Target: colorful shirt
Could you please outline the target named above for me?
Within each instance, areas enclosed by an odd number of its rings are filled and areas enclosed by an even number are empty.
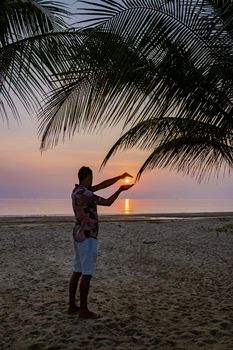
[[[73,211],[76,218],[76,223],[73,230],[73,237],[75,241],[81,242],[90,237],[97,239],[98,233],[98,220],[97,205],[101,197],[97,196],[90,190],[81,185],[76,184],[71,196],[72,200]]]

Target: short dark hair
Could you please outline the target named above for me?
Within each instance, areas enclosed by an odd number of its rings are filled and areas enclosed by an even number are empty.
[[[80,168],[78,172],[78,177],[80,182],[89,175],[92,175],[92,170],[88,167],[84,166]]]

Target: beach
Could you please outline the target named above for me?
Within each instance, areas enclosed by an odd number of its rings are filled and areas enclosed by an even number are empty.
[[[120,216],[104,216],[100,217],[99,250],[96,276],[92,279],[89,300],[90,309],[101,316],[95,320],[80,320],[77,314],[67,315],[69,279],[71,275],[73,250],[72,243],[72,230],[74,219],[70,217],[0,217],[0,304],[0,350],[42,349],[59,350],[69,349],[132,350],[176,349],[183,350],[233,350],[233,213],[197,214],[156,215]]]

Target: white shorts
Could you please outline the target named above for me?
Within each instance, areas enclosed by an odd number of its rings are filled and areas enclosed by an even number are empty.
[[[74,240],[74,252],[75,252],[73,260],[73,272],[80,272],[84,275],[94,275],[95,273],[96,267],[96,263],[98,252],[98,240],[93,238],[88,238],[82,242],[78,242]]]

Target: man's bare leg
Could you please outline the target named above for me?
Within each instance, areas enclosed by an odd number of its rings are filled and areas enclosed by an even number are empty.
[[[76,313],[80,311],[80,308],[76,305],[75,300],[76,293],[78,285],[79,280],[82,274],[80,273],[82,272],[73,272],[73,273],[70,280],[69,287],[69,303],[68,314]]]
[[[90,283],[92,276],[90,275],[82,275],[82,277],[80,283],[80,311],[79,316],[82,318],[96,318],[98,317],[97,314],[93,313],[94,312],[89,311],[87,303],[90,284]]]

